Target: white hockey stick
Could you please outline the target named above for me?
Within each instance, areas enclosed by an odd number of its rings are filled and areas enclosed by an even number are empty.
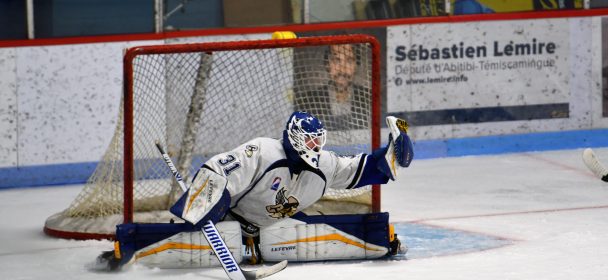
[[[591,148],[586,148],[583,152],[583,153],[582,157],[585,164],[594,174],[604,182],[608,182],[608,169],[600,163],[596,156]]]
[[[287,259],[271,266],[266,266],[252,271],[242,270],[227,247],[212,221],[210,219],[203,227],[202,232],[210,245],[216,256],[222,265],[223,269],[231,280],[246,280],[259,279],[270,276],[286,268],[287,264]],[[173,174],[175,179],[185,193],[188,189],[179,172],[174,165],[170,157],[165,152],[161,145],[157,141],[156,145],[163,158]]]

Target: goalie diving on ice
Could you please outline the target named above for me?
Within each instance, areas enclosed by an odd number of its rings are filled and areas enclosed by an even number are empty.
[[[390,130],[388,144],[367,154],[341,156],[324,149],[328,133],[321,120],[306,112],[296,111],[289,117],[281,139],[255,138],[230,151],[218,154],[208,159],[198,171],[189,187],[169,211],[184,221],[152,224],[127,223],[117,226],[114,250],[106,252],[98,257],[98,263],[110,270],[117,270],[126,265],[135,262],[150,266],[165,268],[215,267],[222,265],[211,249],[215,242],[208,242],[202,231],[208,224],[217,224],[217,229],[237,263],[243,260],[243,245],[250,256],[249,263],[254,264],[263,262],[368,259],[380,258],[404,252],[406,248],[392,232],[387,213],[332,215],[306,215],[300,212],[320,199],[328,188],[351,189],[373,184],[384,184],[397,178],[397,169],[409,166],[413,158],[413,147],[407,132],[407,122],[393,117],[387,117],[387,124]]]

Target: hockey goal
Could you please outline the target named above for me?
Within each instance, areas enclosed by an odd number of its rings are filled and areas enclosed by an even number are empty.
[[[229,150],[255,137],[280,138],[288,116],[296,109],[308,110],[325,122],[328,129],[327,149],[343,154],[367,153],[380,144],[380,48],[375,38],[367,35],[344,35],[304,38],[134,47],[127,50],[124,57],[124,92],[118,124],[109,147],[83,189],[67,209],[48,218],[44,230],[49,235],[65,238],[82,239],[113,238],[116,224],[127,222],[168,222],[175,218],[167,210],[181,194],[180,188],[174,184],[170,173],[155,147],[155,142],[159,142],[166,148],[187,182],[208,157]],[[306,210],[313,213],[366,212],[379,211],[379,188],[371,188],[328,192],[321,203]],[[336,74],[341,66],[350,72],[350,99],[346,100],[347,105],[337,106],[341,97],[331,92],[342,77]],[[330,65],[332,56],[339,56],[347,66]]]

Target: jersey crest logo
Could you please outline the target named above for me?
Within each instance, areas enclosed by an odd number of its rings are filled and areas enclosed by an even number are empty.
[[[258,146],[254,145],[246,145],[246,148],[245,153],[247,157],[251,157],[252,156],[254,152],[259,150]]]
[[[299,201],[293,196],[289,196],[287,199],[285,194],[286,192],[285,188],[281,188],[277,193],[275,200],[276,204],[274,205],[269,205],[265,207],[270,217],[279,219],[292,216],[297,212],[297,208],[299,205]]]
[[[272,183],[271,188],[271,190],[276,191],[279,187],[282,180],[280,177],[275,177],[275,178]]]

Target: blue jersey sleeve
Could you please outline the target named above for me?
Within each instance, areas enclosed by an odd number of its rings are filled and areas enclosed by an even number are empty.
[[[368,185],[377,184],[385,184],[389,181],[389,177],[383,172],[381,172],[379,168],[378,170],[379,162],[375,152],[374,154],[370,155],[365,155],[366,159],[359,182],[353,187],[356,188]],[[377,153],[382,155],[382,158],[379,160],[384,160],[383,157],[384,153],[381,152],[379,148],[380,153]]]

